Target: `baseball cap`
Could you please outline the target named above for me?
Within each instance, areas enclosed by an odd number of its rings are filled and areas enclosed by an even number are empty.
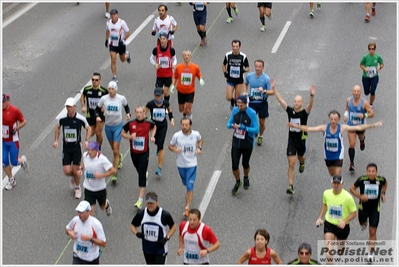
[[[114,81],[110,81],[108,85],[108,88],[115,88],[113,89],[118,90],[118,87],[116,82]]]
[[[240,95],[237,99],[236,101],[238,102],[238,100],[241,100],[242,103],[247,103],[247,97],[244,95]]]
[[[9,94],[3,94],[3,102],[7,102],[5,101],[10,100],[10,98]]]
[[[156,89],[155,87],[154,94],[155,96],[159,96],[163,95],[163,89],[159,87],[157,87]]]
[[[342,184],[343,182],[343,177],[340,175],[334,175],[332,178],[332,183],[338,183]]]
[[[303,242],[303,243],[299,245],[298,249],[298,253],[299,253],[301,249],[307,249],[311,255],[312,253],[311,245],[309,243]]]
[[[75,99],[71,97],[67,99],[65,103],[65,106],[75,106],[76,104],[75,100],[73,100]]]
[[[155,203],[159,200],[158,199],[157,195],[148,195],[150,196],[146,196],[146,203]]]
[[[168,33],[164,32],[160,32],[158,37],[159,39],[162,35],[163,36],[167,38],[168,38]]]
[[[94,149],[98,151],[99,149],[99,145],[98,143],[94,141],[90,141],[88,145],[88,149]]]
[[[118,14],[118,11],[116,9],[112,9],[110,12],[110,14]]]
[[[91,210],[91,206],[89,202],[85,200],[84,200],[80,202],[78,206],[77,206],[75,210],[79,212],[84,212],[89,211]]]

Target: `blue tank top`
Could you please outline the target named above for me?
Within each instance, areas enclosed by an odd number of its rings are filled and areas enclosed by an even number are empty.
[[[358,106],[354,106],[353,101],[353,97],[351,97],[349,101],[348,108],[348,120],[347,124],[351,126],[354,125],[356,125],[365,124],[366,122],[364,118],[359,118],[359,114],[364,114],[367,112],[366,111],[363,107],[365,99],[363,98],[362,98],[360,103]]]
[[[324,136],[325,141],[324,142],[324,158],[327,160],[339,160],[343,159],[344,155],[344,150],[342,137],[341,130],[341,126],[338,122],[338,127],[336,132],[333,134],[331,134],[330,129],[330,123],[328,123],[326,129]]]

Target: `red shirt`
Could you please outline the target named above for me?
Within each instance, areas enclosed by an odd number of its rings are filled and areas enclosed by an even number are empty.
[[[136,154],[140,154],[144,153],[148,151],[149,137],[149,133],[152,128],[153,128],[154,124],[153,122],[145,120],[139,121],[137,119],[126,123],[123,127],[123,129],[128,133],[133,134],[131,133],[136,133],[136,139],[134,140],[130,140],[130,148],[132,152]]]
[[[25,119],[23,115],[20,110],[16,107],[11,105],[6,109],[3,109],[2,121],[2,134],[3,142],[18,142],[19,140],[19,132],[17,132],[13,135],[11,135],[10,131],[17,128],[18,122],[22,123]]]
[[[170,46],[169,44],[165,52],[161,51],[160,45],[158,45],[157,48],[156,61],[159,65],[159,67],[157,71],[157,77],[162,78],[170,78],[173,76],[172,65],[172,56]]]
[[[252,247],[251,250],[251,254],[250,258],[248,262],[248,266],[249,264],[254,265],[259,265],[266,264],[270,265],[271,263],[270,252],[270,248],[268,248],[266,249],[266,253],[264,257],[262,258],[258,258],[256,255],[255,247]]]
[[[202,240],[209,242],[209,244],[215,244],[218,240],[211,228],[206,225],[204,225],[202,232]],[[187,232],[192,234],[197,233],[201,225],[201,222],[195,229],[191,229],[188,225]],[[183,230],[186,224],[186,223],[190,223],[187,221],[183,221],[180,223],[179,230],[180,235],[182,235]],[[206,247],[202,244],[200,244],[201,249],[206,249]],[[201,240],[199,237],[199,241]]]

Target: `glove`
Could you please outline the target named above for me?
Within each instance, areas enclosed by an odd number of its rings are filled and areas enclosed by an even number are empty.
[[[10,134],[13,135],[16,133],[17,133],[18,130],[15,128],[13,129],[11,129]]]
[[[170,34],[172,35],[176,32],[174,30],[170,30],[169,33]]]
[[[137,232],[136,235],[136,237],[141,239],[144,238],[144,234],[141,232]]]
[[[105,40],[105,47],[109,48],[108,47],[108,40]]]
[[[162,245],[166,245],[164,244],[169,240],[165,238],[162,238],[162,239],[158,241],[158,244],[164,246]]]
[[[174,87],[173,83],[169,88],[169,92],[172,94],[174,94],[175,85]]]
[[[225,78],[229,78],[229,73],[226,71],[224,74]]]
[[[200,85],[203,86],[205,85],[205,83],[203,79],[201,77],[200,81]]]
[[[156,35],[156,31],[152,31],[151,34],[153,36],[155,36]]]

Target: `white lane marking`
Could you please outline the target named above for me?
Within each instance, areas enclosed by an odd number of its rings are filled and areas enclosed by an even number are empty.
[[[222,171],[221,170],[217,170],[215,171],[214,171],[213,175],[209,183],[206,191],[200,204],[199,209],[202,215],[202,219],[208,206],[214,191],[217,184]]]
[[[16,13],[12,15],[7,19],[3,22],[2,28],[4,28],[17,19],[32,8],[38,4],[40,2],[35,2],[37,3],[33,3],[29,4],[22,9],[17,12]]]
[[[287,32],[289,27],[290,27],[291,21],[287,21],[284,27],[272,49],[271,53],[276,53],[284,37]]]
[[[19,170],[21,167],[20,165],[16,165],[18,166],[14,166],[12,169],[12,173],[14,177],[15,175]],[[10,178],[6,175],[2,182],[2,190],[8,182],[8,178]]]

